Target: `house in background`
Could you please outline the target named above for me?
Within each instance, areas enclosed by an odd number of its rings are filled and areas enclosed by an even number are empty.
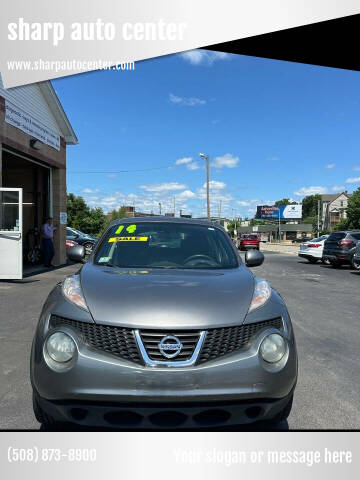
[[[331,231],[337,223],[338,223],[344,218],[346,218],[346,210],[348,206],[348,201],[351,196],[347,191],[341,192],[343,193],[327,194],[321,195],[322,203],[321,213],[322,213],[321,219],[322,229],[324,230]]]

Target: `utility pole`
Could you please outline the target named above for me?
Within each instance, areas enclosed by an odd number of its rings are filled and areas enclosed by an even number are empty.
[[[206,182],[207,202],[207,218],[210,222],[210,207],[209,188],[209,155],[202,153],[200,153],[200,157],[206,159]]]
[[[222,201],[220,198],[219,205],[219,224],[221,224],[221,213]]]
[[[278,207],[278,213],[279,215],[278,220],[279,224],[278,222],[279,232],[279,243],[281,243],[281,229],[280,214],[280,207]]]
[[[159,213],[161,217],[162,209],[161,211],[162,205],[160,201],[159,204]]]
[[[176,197],[174,194],[174,200],[173,198],[174,202],[174,218],[176,215]]]
[[[319,238],[320,232],[320,200],[318,200],[317,218],[317,235]]]

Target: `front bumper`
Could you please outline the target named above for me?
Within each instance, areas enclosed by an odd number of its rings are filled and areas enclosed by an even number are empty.
[[[184,429],[195,428],[227,427],[232,425],[249,424],[257,421],[273,419],[284,409],[291,399],[292,391],[286,397],[279,399],[238,400],[230,401],[188,402],[159,403],[155,402],[132,402],[128,403],[72,401],[50,401],[40,397],[36,392],[35,394],[37,403],[55,422],[72,423],[85,427],[90,426],[104,428],[159,429],[180,428]]]

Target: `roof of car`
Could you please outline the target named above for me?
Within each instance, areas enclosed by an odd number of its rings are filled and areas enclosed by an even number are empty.
[[[348,234],[349,232],[349,234],[354,233],[360,233],[360,229],[355,229],[351,230],[342,230],[331,232],[330,236],[332,234],[344,233]]]
[[[153,223],[162,222],[171,223],[194,224],[199,225],[216,227],[222,229],[224,228],[218,223],[206,220],[190,218],[175,217],[155,216],[150,216],[148,217],[132,217],[120,218],[115,220],[111,222],[110,226],[117,225],[121,223],[145,223],[143,222],[149,223],[149,222]]]

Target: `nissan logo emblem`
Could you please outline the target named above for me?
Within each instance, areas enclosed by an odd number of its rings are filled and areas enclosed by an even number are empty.
[[[174,358],[179,355],[183,346],[179,339],[176,336],[168,335],[164,337],[163,337],[158,345],[159,350],[164,357],[169,358]]]

